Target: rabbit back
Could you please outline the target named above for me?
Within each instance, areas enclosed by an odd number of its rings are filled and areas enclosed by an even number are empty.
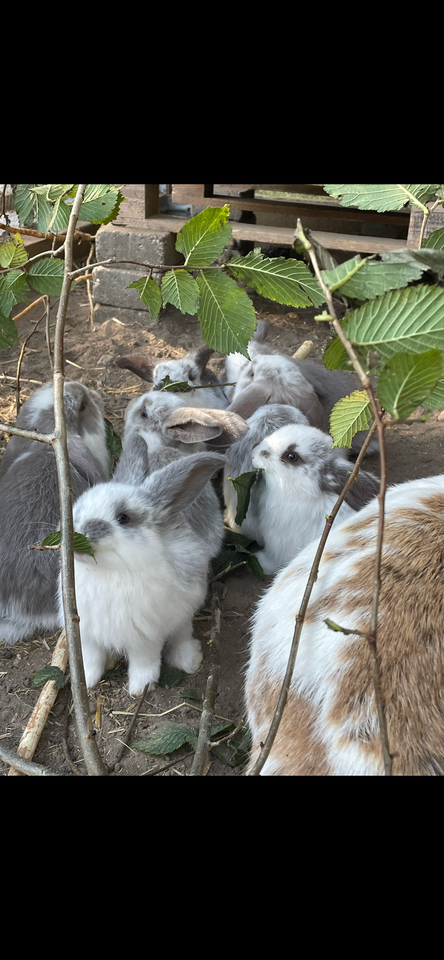
[[[374,561],[378,520],[378,504],[374,501],[330,532],[303,626],[288,702],[277,737],[263,771],[264,775],[380,775],[384,774],[369,648],[366,638],[330,631],[324,622],[327,617],[345,628],[370,631]],[[444,775],[444,637],[442,629],[442,601],[444,522],[444,475],[394,486],[386,494],[386,512],[377,643],[391,754],[395,754],[393,773],[406,776]],[[267,735],[283,681],[295,625],[318,542],[309,545],[279,573],[255,610],[246,683],[247,715],[253,734],[252,766]]]

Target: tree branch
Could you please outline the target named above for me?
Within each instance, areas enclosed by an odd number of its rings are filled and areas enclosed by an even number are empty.
[[[211,729],[214,713],[220,670],[219,644],[221,613],[217,592],[215,588],[213,591],[211,609],[212,613],[209,643],[210,647],[210,671],[207,681],[196,750],[189,776],[203,776],[208,757]]]

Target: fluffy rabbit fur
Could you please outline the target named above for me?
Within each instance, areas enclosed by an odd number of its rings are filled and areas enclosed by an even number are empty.
[[[217,377],[212,371],[207,369],[207,364],[214,350],[204,345],[187,353],[183,357],[167,360],[157,359],[148,355],[144,357],[135,356],[119,358],[116,362],[119,367],[129,369],[143,380],[154,383],[153,389],[157,391],[161,389],[167,375],[171,381],[186,381],[191,386],[208,385],[208,389],[196,391],[192,390],[183,395],[188,407],[223,409],[228,406],[229,401],[224,388],[210,385],[220,383]]]
[[[192,634],[192,617],[205,599],[210,555],[222,542],[223,528],[221,513],[207,518],[213,529],[210,537],[207,531],[199,533],[190,521],[189,511],[211,477],[226,461],[215,452],[182,457],[150,473],[142,460],[148,449],[141,439],[136,437],[140,465],[135,467],[132,451],[132,464],[128,469],[129,482],[116,481],[93,488],[81,496],[74,507],[74,528],[88,537],[95,550],[95,560],[84,554],[75,554],[76,593],[87,687],[92,687],[100,680],[110,655],[126,654],[129,662],[129,693],[134,695],[159,679],[162,654],[167,663],[192,674],[200,665],[202,657],[199,641]],[[125,477],[123,462],[117,477]],[[134,483],[139,474],[142,482]]]
[[[6,448],[0,482],[0,640],[9,644],[28,637],[38,630],[56,629],[58,625],[56,593],[59,561],[56,552],[29,550],[31,544],[39,543],[50,533],[59,528],[59,501],[56,465],[54,451],[49,445],[12,436]],[[106,443],[102,401],[96,393],[79,382],[66,382],[64,394],[72,488],[75,499],[92,484],[109,479],[110,461]],[[20,428],[50,433],[54,426],[53,393],[51,383],[38,390],[24,405],[17,419]]]
[[[135,399],[128,404],[125,414],[123,441],[124,445],[129,436],[137,433],[143,436],[151,453],[161,448],[172,447],[186,454],[207,449],[206,442],[222,447],[239,439],[248,429],[242,417],[224,410],[211,410],[191,408],[184,406],[184,398],[188,398],[188,394],[174,394],[166,392],[150,391]]]
[[[302,424],[287,424],[258,443],[252,452],[252,466],[262,471],[252,488],[252,495],[247,516],[241,527],[242,532],[256,540],[263,548],[256,554],[265,574],[273,574],[299,553],[312,539],[321,535],[327,518],[349,476],[351,467],[342,450],[331,449],[331,438],[315,428]],[[379,482],[372,474],[361,470],[339,511],[339,517],[344,519],[365,505],[379,490]]]
[[[328,617],[345,628],[370,631],[374,564],[379,507],[375,499],[355,516],[332,528],[312,593],[301,637],[289,696],[277,736],[262,773],[266,775],[379,776],[384,774],[369,648],[366,638],[330,631],[323,620]],[[444,776],[444,656],[443,607],[444,558],[444,475],[394,485],[387,492],[377,643],[394,776]],[[280,573],[259,603],[255,613],[246,683],[247,714],[253,737],[252,766],[267,735],[285,673],[298,612],[318,542],[313,542]]]

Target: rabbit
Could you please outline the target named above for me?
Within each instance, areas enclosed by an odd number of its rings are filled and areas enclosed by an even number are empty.
[[[315,537],[320,537],[325,525],[325,519],[331,511],[350,475],[351,466],[342,449],[331,448],[331,437],[312,427],[301,424],[287,424],[259,442],[252,452],[251,461],[254,468],[262,470],[253,488],[253,507],[251,519],[247,516],[241,530],[264,546],[256,555],[265,573],[272,574],[289,562]],[[361,469],[339,510],[341,520],[359,510],[379,492],[379,480],[371,473]]]
[[[325,617],[350,630],[370,631],[375,555],[379,510],[376,498],[355,515],[332,527],[321,561],[304,622],[287,703],[274,745],[262,770],[263,775],[300,776],[384,776],[378,718],[367,638],[329,630]],[[444,474],[395,485],[387,490],[377,633],[377,644],[393,774],[407,776],[444,776],[444,634],[443,630],[444,532]],[[314,540],[279,573],[257,605],[254,616],[246,680],[247,715],[253,738],[250,771],[266,738],[285,673],[295,624],[318,543]]]
[[[224,469],[223,492],[225,507],[225,525],[240,533],[241,529],[234,520],[237,512],[237,495],[230,478],[236,478],[242,474],[253,471],[252,452],[259,442],[273,432],[288,423],[300,423],[308,426],[308,420],[297,408],[289,405],[269,403],[259,407],[247,421],[248,431],[238,441],[233,443],[227,451],[227,462]],[[255,488],[252,487],[250,497],[250,508],[248,516],[248,522],[252,529],[256,529],[258,523],[257,512],[255,508]],[[253,522],[253,513],[256,518]]]
[[[131,434],[141,433],[149,447],[150,453],[167,446],[174,447],[181,452],[187,454],[207,450],[207,442],[211,441],[212,446],[223,447],[238,440],[248,429],[244,419],[236,414],[221,409],[211,410],[192,408],[184,405],[184,400],[189,394],[174,394],[166,392],[150,391],[130,401],[125,412],[123,444]]]
[[[116,362],[118,367],[129,369],[142,379],[153,383],[153,390],[159,391],[163,386],[167,375],[171,381],[185,381],[191,386],[198,386],[207,385],[209,389],[193,390],[179,395],[186,398],[187,406],[206,407],[214,409],[225,409],[228,405],[229,401],[224,387],[216,385],[220,383],[217,377],[212,371],[207,369],[207,364],[214,350],[204,345],[187,353],[183,357],[167,360],[157,359],[148,355],[144,357],[134,356],[119,358]]]
[[[53,448],[49,444],[12,436],[5,451],[6,467],[0,477],[0,641],[10,644],[29,637],[39,630],[58,629],[58,615],[56,595],[59,561],[57,552],[29,550],[30,545],[41,542],[47,535],[59,528],[59,497],[56,462]],[[98,395],[80,382],[65,382],[64,399],[72,490],[74,499],[79,496],[90,486],[108,479],[110,475],[110,459],[106,443],[102,401]],[[38,390],[24,405],[16,421],[21,427],[50,433],[54,425],[52,384],[47,384]]]
[[[94,687],[101,678],[110,654],[126,654],[129,662],[129,693],[136,696],[148,684],[151,689],[159,678],[162,654],[167,663],[188,673],[197,672],[202,659],[200,644],[192,635],[192,617],[206,597],[210,550],[206,537],[198,534],[189,519],[188,511],[214,473],[224,465],[225,458],[215,452],[180,457],[152,473],[141,464],[148,447],[136,436],[141,482],[135,483],[137,467],[128,468],[131,482],[114,481],[89,489],[76,502],[73,513],[74,529],[88,537],[95,551],[95,559],[85,554],[75,554],[75,581],[86,682],[88,688]],[[223,528],[221,515],[215,520],[219,528],[218,543],[222,542]],[[63,605],[59,586],[59,615],[61,620]],[[119,476],[125,476],[123,465]]]

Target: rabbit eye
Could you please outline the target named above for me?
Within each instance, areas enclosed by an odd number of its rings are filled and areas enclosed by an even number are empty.
[[[299,460],[299,458],[297,454],[292,451],[289,451],[284,454],[284,459],[289,462],[295,462]]]
[[[145,409],[142,409],[141,413],[141,417],[146,418],[148,417],[148,414]]]
[[[79,411],[83,413],[86,408],[87,404],[86,400],[83,400],[80,406]]]
[[[117,521],[120,525],[124,525],[129,523],[130,522],[130,518],[127,514],[123,513],[117,516]]]

